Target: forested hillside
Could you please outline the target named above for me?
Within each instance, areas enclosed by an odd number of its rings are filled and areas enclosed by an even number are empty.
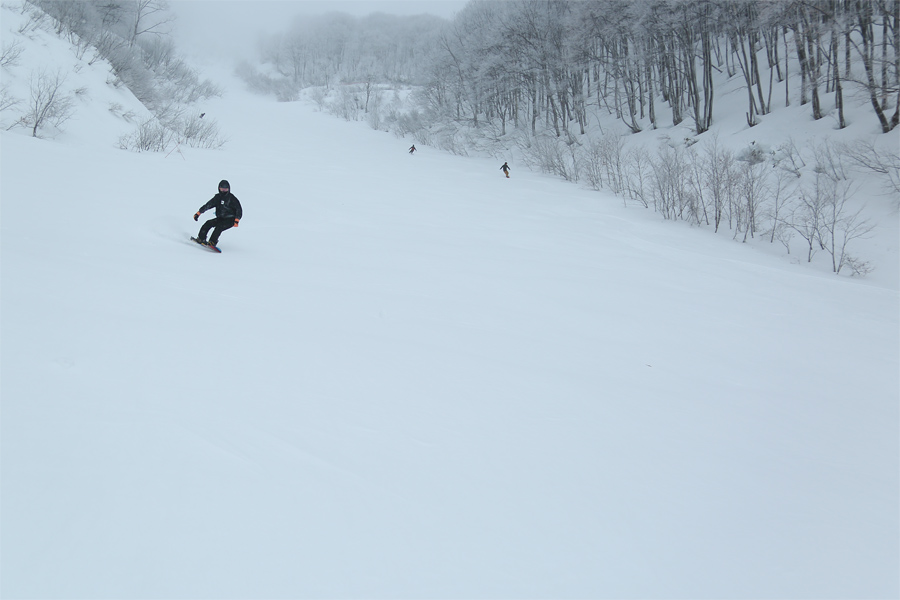
[[[41,31],[51,32],[71,45],[77,70],[99,63],[109,62],[111,73],[106,84],[130,91],[151,114],[139,114],[118,104],[109,106],[109,111],[133,125],[132,133],[121,136],[118,144],[124,149],[143,151],[166,151],[179,144],[193,147],[218,148],[225,142],[214,119],[201,120],[200,114],[190,106],[220,95],[222,91],[181,57],[169,32],[176,18],[165,0],[23,0],[6,6],[25,16],[16,33],[29,39]],[[13,72],[23,59],[23,43],[14,36],[10,41],[4,40],[0,65],[7,69],[0,97],[0,110],[5,128],[27,127],[35,138],[62,129],[75,111],[75,99],[87,92],[68,83],[71,74],[45,67],[25,75],[29,81],[18,81]]]
[[[859,244],[877,234],[878,222],[900,207],[900,78],[900,0],[729,1],[636,0],[519,0],[507,2],[472,0],[451,21],[430,15],[400,16],[377,13],[362,17],[336,13],[295,18],[280,35],[260,40],[258,60],[247,60],[236,69],[251,88],[286,102],[306,98],[335,115],[460,155],[489,155],[584,186],[613,193],[629,204],[745,241],[762,240],[808,262],[823,254],[834,273],[866,275],[875,267]],[[103,59],[112,66],[111,86],[125,86],[150,111],[150,117],[113,105],[108,110],[134,125],[118,142],[124,150],[170,152],[179,145],[216,148],[226,143],[213,116],[205,119],[195,105],[222,93],[179,55],[168,31],[176,17],[165,0],[67,1],[26,0],[16,6],[30,17],[19,33],[43,28],[70,42],[77,58],[88,65]],[[67,89],[65,74],[40,70],[3,87],[0,102],[4,128],[27,127],[35,137],[59,128],[70,118],[79,89]],[[2,66],[12,69],[18,61],[19,42],[3,43]]]
[[[440,38],[440,54],[426,86],[431,107],[456,117],[527,125],[535,133],[541,120],[559,135],[568,130],[584,134],[592,107],[611,110],[635,132],[669,121],[675,124],[691,118],[696,135],[709,129],[716,97],[715,72],[741,77],[746,86],[746,119],[751,127],[770,110],[775,95],[784,98],[784,105],[809,103],[813,119],[823,118],[822,94],[834,94],[840,126],[844,126],[842,97],[845,85],[864,88],[884,133],[898,125],[898,2],[891,0],[838,1],[834,0],[759,2],[755,1],[605,0],[590,2],[472,2]],[[792,96],[788,74],[795,68],[802,80]]]
[[[846,124],[842,112],[845,86],[864,89],[883,132],[891,131],[900,121],[897,74],[900,49],[897,0],[816,0],[811,2],[738,0],[686,2],[682,0],[598,0],[587,2],[535,0],[504,2],[474,0],[444,29],[437,18],[375,15],[360,20],[340,13],[300,20],[283,36],[265,45],[264,58],[297,87],[375,80],[379,83],[419,83],[424,86],[423,104],[436,112],[459,119],[528,125],[535,133],[541,120],[559,135],[570,127],[584,134],[592,107],[612,110],[635,132],[668,119],[677,124],[690,117],[698,135],[709,129],[716,95],[714,72],[740,76],[746,84],[746,119],[751,126],[771,110],[774,96],[784,97],[784,104],[809,104],[813,119],[823,118],[822,95],[834,94],[840,127]],[[789,74],[795,68],[802,79],[792,101]]]
[[[456,154],[485,153],[499,157],[514,155],[531,168],[623,197],[627,202],[656,210],[664,217],[727,232],[739,240],[763,238],[811,261],[816,253],[827,250],[834,272],[868,273],[871,265],[847,251],[855,241],[869,236],[873,225],[857,212],[865,196],[887,194],[900,207],[900,159],[897,148],[900,47],[899,0],[754,1],[610,0],[522,0],[511,2],[474,0],[451,21],[375,16],[363,19],[336,14],[296,21],[284,34],[263,44],[262,65],[243,65],[242,74],[257,89],[276,93],[283,100],[297,99],[303,91],[325,110]],[[714,124],[739,118],[745,129],[755,129],[775,111],[795,108],[789,118],[824,124],[808,140],[789,127],[750,141],[721,139]],[[665,131],[663,144],[635,133]],[[853,134],[839,135],[852,124]]]

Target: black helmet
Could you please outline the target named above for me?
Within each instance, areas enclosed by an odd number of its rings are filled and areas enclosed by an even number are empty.
[[[226,180],[221,180],[218,186],[220,188],[225,188],[229,190],[230,192],[230,185],[228,181]]]

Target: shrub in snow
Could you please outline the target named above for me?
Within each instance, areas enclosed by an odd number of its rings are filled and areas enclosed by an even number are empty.
[[[23,49],[22,45],[17,41],[15,41],[10,44],[4,44],[2,48],[2,53],[0,53],[0,67],[12,67],[17,65]]]
[[[160,152],[165,150],[168,146],[174,135],[172,131],[164,126],[157,119],[148,119],[140,124],[135,131],[130,134],[121,137],[119,141],[119,148],[138,151],[151,151]]]
[[[739,152],[736,156],[737,160],[747,162],[754,164],[765,162],[771,157],[772,152],[761,144],[758,144],[754,141],[746,148]]]
[[[65,77],[61,72],[51,73],[41,70],[32,73],[30,84],[30,96],[25,113],[20,117],[19,124],[31,128],[32,137],[39,137],[38,133],[50,126],[59,129],[74,113],[74,103],[71,95],[64,90]]]
[[[226,141],[219,137],[219,129],[218,125],[214,120],[208,119],[204,120],[198,116],[191,116],[193,117],[181,120],[173,127],[177,142],[191,147],[204,148],[220,148]]]
[[[846,156],[852,166],[866,173],[873,173],[881,176],[882,184],[885,192],[893,196],[896,203],[900,205],[900,149],[889,149],[879,150],[870,142],[859,140],[850,144],[840,144],[839,154]]]

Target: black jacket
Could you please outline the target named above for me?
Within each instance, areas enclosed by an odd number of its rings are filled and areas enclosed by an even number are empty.
[[[242,208],[238,198],[229,192],[221,192],[216,195],[199,209],[200,214],[215,207],[216,218],[234,218],[238,219],[242,218]]]

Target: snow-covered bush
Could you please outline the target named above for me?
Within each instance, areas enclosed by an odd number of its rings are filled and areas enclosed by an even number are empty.
[[[175,132],[175,139],[177,143],[182,143],[190,147],[207,148],[221,148],[226,141],[220,137],[218,124],[214,120],[206,119],[195,115],[185,119],[182,119],[169,127]]]
[[[119,141],[119,147],[126,150],[160,152],[165,151],[174,137],[174,134],[172,130],[164,126],[156,119],[148,119],[138,125],[135,131],[130,134],[121,137]]]
[[[12,43],[3,45],[2,49],[2,53],[0,53],[0,67],[12,67],[18,65],[23,49],[21,43],[17,41],[13,41]]]
[[[54,73],[41,70],[32,72],[30,86],[30,98],[26,105],[26,110],[20,119],[20,124],[31,129],[32,136],[37,138],[39,133],[49,127],[60,128],[74,113],[74,103],[72,94],[66,91],[64,85],[67,77],[58,71]]]

